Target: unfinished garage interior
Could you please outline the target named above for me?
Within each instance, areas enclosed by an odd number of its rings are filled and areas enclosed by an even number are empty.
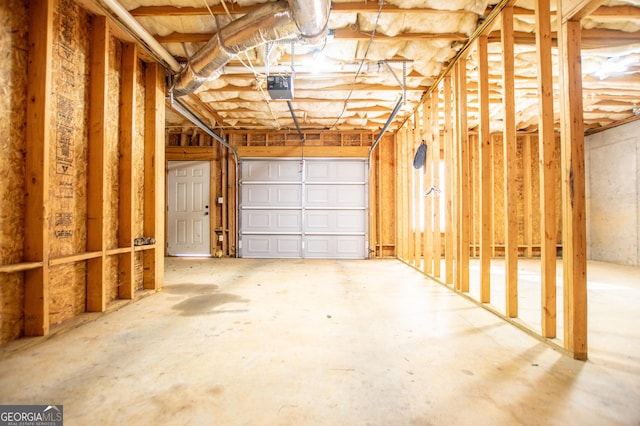
[[[68,424],[586,424],[640,425],[640,3],[636,0],[378,0],[3,0],[0,4],[0,260],[0,404],[59,406]]]

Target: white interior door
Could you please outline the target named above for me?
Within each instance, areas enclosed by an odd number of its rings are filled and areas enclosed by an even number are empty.
[[[168,225],[167,234],[168,246],[167,251],[169,255],[210,255],[210,218],[209,214],[210,200],[210,163],[206,161],[170,161],[168,165],[169,170],[168,177],[168,208],[167,217]]]

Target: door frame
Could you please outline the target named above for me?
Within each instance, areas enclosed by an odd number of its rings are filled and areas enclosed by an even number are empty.
[[[214,222],[212,219],[215,215],[210,214],[215,211],[215,207],[214,201],[215,191],[213,179],[213,168],[212,161],[208,160],[192,159],[187,160],[181,159],[166,159],[166,193],[165,203],[166,207],[165,234],[167,237],[165,247],[165,255],[170,256],[182,256],[186,257],[191,256],[199,257],[206,256],[210,256],[213,254],[214,242],[211,237],[214,235]],[[208,175],[203,180],[207,182],[209,188],[206,192],[209,199],[207,208],[208,212],[206,221],[208,226],[208,231],[203,233],[203,238],[208,239],[208,248],[207,253],[190,254],[186,253],[169,254],[169,244],[170,240],[169,235],[170,221],[170,206],[169,202],[170,194],[173,190],[170,184],[170,163],[200,163],[208,165]]]

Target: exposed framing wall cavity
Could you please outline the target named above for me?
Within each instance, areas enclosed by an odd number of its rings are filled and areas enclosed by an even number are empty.
[[[0,287],[0,343],[24,336],[48,335],[54,326],[87,311],[102,311],[117,306],[117,301],[139,297],[143,290],[161,287],[163,278],[164,184],[164,75],[157,64],[144,62],[137,50],[111,33],[111,24],[103,17],[92,17],[73,0],[16,1],[1,4],[0,43],[11,59],[0,63],[0,80],[8,92],[0,102],[0,122],[2,126],[0,157],[4,166],[0,176]],[[134,240],[139,237],[151,237],[160,243],[139,245]]]
[[[397,134],[396,154],[398,171],[396,184],[397,254],[401,260],[489,309],[579,359],[587,359],[585,231],[583,134],[579,125],[582,112],[579,61],[579,21],[568,15],[559,25],[561,61],[559,85],[560,122],[554,122],[549,2],[541,1],[536,6],[539,69],[537,83],[539,118],[536,132],[515,129],[518,100],[514,91],[519,77],[514,74],[513,8],[507,4],[499,21],[501,37],[489,43],[490,26],[458,60],[406,121]],[[540,258],[541,299],[538,307],[540,328],[534,329],[512,319],[520,318],[518,259]],[[429,146],[426,164],[421,170],[412,169],[412,159],[422,139]],[[489,91],[501,93],[503,118],[496,121],[489,103]],[[562,301],[556,295],[556,260],[562,257],[564,274]],[[562,306],[563,336],[557,336],[556,305]],[[489,75],[489,60],[501,63],[501,75]],[[467,122],[472,110],[477,122]],[[572,11],[581,10],[581,5],[572,5]],[[498,293],[504,300],[495,300]]]

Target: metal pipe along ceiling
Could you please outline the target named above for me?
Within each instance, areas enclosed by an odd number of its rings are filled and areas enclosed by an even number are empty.
[[[212,39],[190,58],[187,64],[176,76],[172,90],[173,95],[177,97],[192,93],[206,81],[219,75],[224,65],[235,56],[265,43],[288,39],[297,40],[307,43],[317,43],[323,40],[327,32],[327,25],[331,4],[330,0],[288,0],[288,2],[280,1],[273,3],[268,3],[220,29]]]

